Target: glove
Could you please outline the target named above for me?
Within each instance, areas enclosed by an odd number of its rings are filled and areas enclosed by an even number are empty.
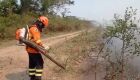
[[[47,44],[46,46],[43,47],[48,51],[50,50],[50,48]]]

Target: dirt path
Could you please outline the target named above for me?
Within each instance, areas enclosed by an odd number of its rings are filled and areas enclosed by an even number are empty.
[[[0,80],[28,80],[27,72],[28,66],[28,55],[26,53],[24,46],[20,46],[20,47],[16,45],[14,45],[0,49]],[[54,45],[63,43],[63,42],[72,38],[79,35],[82,31],[78,31],[80,32],[76,32],[67,34],[54,37],[51,37],[47,39],[44,39],[43,42],[44,43],[51,46],[55,46]]]

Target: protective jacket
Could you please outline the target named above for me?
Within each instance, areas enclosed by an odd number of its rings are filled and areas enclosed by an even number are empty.
[[[42,46],[42,42],[40,38],[41,36],[41,34],[39,30],[36,25],[32,25],[29,29],[28,36],[29,34],[28,39],[30,40],[41,46]],[[26,49],[28,53],[40,53],[38,51],[33,48],[32,48],[28,46],[26,46]]]
[[[32,25],[32,27],[31,25],[29,29],[28,26],[26,29],[25,27],[23,28],[17,29],[16,32],[16,37],[15,35],[16,39],[17,40],[18,40],[20,44],[21,42],[19,40],[20,37],[25,38],[29,40],[34,42],[39,45],[42,46],[42,42],[40,38],[41,36],[41,35],[40,31],[36,25]],[[26,51],[29,53],[39,53],[39,51],[35,50],[36,49],[29,47],[27,44],[26,47]]]

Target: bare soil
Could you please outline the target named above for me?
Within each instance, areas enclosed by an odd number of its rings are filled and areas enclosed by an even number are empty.
[[[28,74],[27,69],[28,71],[28,56],[27,54],[24,46],[11,45],[11,46],[0,48],[0,80],[29,80]],[[55,65],[51,61],[45,64],[44,67],[43,80],[94,80],[94,59],[96,58],[88,57],[90,58],[80,59],[78,60],[73,67],[78,67],[76,68],[80,70],[83,72],[79,72],[83,74],[77,74],[74,76],[72,76],[68,74],[58,74],[65,71],[56,66],[53,68],[48,68],[47,65]],[[75,32],[63,35],[61,35],[54,37],[44,38],[43,41],[44,44],[47,45],[51,46],[53,49],[53,46],[56,46],[62,44],[66,41],[75,37],[79,35],[82,31],[78,31],[80,32]],[[98,76],[97,80],[103,80],[103,74],[101,70],[101,73],[98,74]],[[64,57],[66,56],[61,56]]]
[[[28,68],[28,55],[26,53],[25,47],[23,46],[17,46],[15,42],[15,45],[13,45],[6,47],[2,47],[0,50],[0,80],[28,80],[27,70]],[[63,43],[63,42],[72,38],[80,34],[81,31],[77,32],[67,34],[54,37],[50,37],[50,38],[43,39],[43,42],[46,46],[46,44],[52,46],[54,45]]]

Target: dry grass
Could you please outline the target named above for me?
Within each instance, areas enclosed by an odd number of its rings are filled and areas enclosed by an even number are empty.
[[[88,74],[91,70],[91,73],[95,71],[93,71],[94,65],[94,64],[92,60],[88,59],[89,57],[89,53],[90,55],[91,51],[95,53],[98,51],[98,47],[101,34],[100,32],[101,32],[99,28],[95,28],[92,30],[83,32],[82,34],[77,37],[75,37],[75,38],[65,42],[65,43],[60,45],[56,45],[50,53],[51,53],[50,55],[54,57],[55,57],[55,59],[62,63],[66,63],[63,65],[66,65],[66,71],[62,70],[53,64],[48,63],[46,64],[49,69],[47,77],[47,80],[81,80],[80,78],[84,76],[84,74]],[[49,75],[52,74],[54,75]],[[88,80],[90,80],[89,78]],[[52,79],[53,78],[55,79]]]
[[[22,15],[12,14],[7,17],[4,17],[0,16],[0,41],[2,40],[13,39],[15,36],[15,32],[17,28],[25,27],[26,25],[30,25],[29,26],[34,23],[37,19],[38,18],[37,15],[36,15],[32,13],[30,13]],[[84,26],[91,26],[91,23],[88,21],[81,20],[77,18],[72,19],[70,18],[65,18],[54,16],[47,16],[49,19],[49,25],[47,29],[46,28],[44,32],[46,33],[49,32],[49,33],[64,32],[75,31],[87,28],[87,27]]]

